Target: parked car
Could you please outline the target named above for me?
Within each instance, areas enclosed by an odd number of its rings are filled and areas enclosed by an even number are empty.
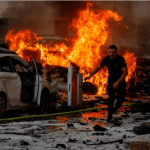
[[[17,109],[27,108],[32,106],[35,107],[39,106],[43,111],[48,111],[50,108],[51,96],[50,98],[51,93],[55,92],[55,88],[51,88],[51,85],[42,74],[42,71],[37,69],[37,67],[36,62],[34,58],[31,59],[30,64],[28,63],[23,59],[15,53],[4,48],[0,48],[0,116],[3,116],[5,111]]]

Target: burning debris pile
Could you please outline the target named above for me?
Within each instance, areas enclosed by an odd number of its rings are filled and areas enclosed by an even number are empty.
[[[140,87],[138,88],[144,91],[150,96],[150,68],[149,71],[142,81],[141,82],[137,82],[137,86]]]
[[[47,65],[53,65],[57,66],[68,67],[71,62],[78,66],[79,72],[83,73],[83,77],[87,76],[101,61],[104,56],[107,55],[107,50],[103,50],[102,48],[105,44],[107,40],[110,33],[108,32],[109,26],[109,21],[112,17],[114,21],[118,22],[122,21],[122,17],[115,12],[108,10],[100,10],[92,11],[92,3],[87,3],[87,8],[84,10],[80,10],[77,17],[73,18],[72,22],[70,26],[74,31],[74,35],[71,40],[71,44],[69,48],[63,43],[59,44],[55,44],[55,46],[51,48],[48,44],[46,45],[42,44],[38,41],[42,40],[42,38],[37,36],[37,34],[28,29],[26,30],[21,30],[17,32],[14,30],[10,30],[8,34],[6,35],[5,40],[9,45],[9,49],[16,52],[20,56],[25,60],[29,61],[31,57],[35,57],[36,61],[42,63],[43,68]],[[98,88],[95,90],[98,94],[102,94],[106,93],[107,79],[108,73],[106,68],[99,72],[88,81]],[[126,78],[126,82],[130,80],[134,71],[136,67],[136,58],[133,53],[126,51],[122,54],[127,62],[128,70],[128,77]],[[64,74],[66,73],[65,69]]]

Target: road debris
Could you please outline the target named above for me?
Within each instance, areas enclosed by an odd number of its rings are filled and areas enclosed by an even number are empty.
[[[150,126],[148,125],[140,125],[142,126],[137,126],[133,127],[133,132],[138,135],[149,134],[150,132]]]
[[[76,137],[75,139],[71,139],[69,138],[68,142],[75,143],[77,142]]]
[[[74,129],[75,128],[74,125],[75,124],[69,123],[67,125],[68,129]]]
[[[47,119],[41,118],[41,120],[36,119],[32,120],[25,120],[21,121],[21,120],[17,122],[1,123],[0,130],[0,146],[3,149],[13,149],[14,145],[19,148],[21,140],[29,143],[29,145],[25,145],[27,149],[34,150],[34,149],[38,150],[45,149],[73,149],[77,150],[84,149],[90,150],[95,148],[100,149],[108,149],[106,150],[118,149],[125,150],[124,145],[128,145],[128,143],[138,135],[132,130],[135,126],[147,125],[148,127],[150,121],[149,116],[150,112],[138,112],[134,113],[130,112],[130,108],[132,112],[132,106],[125,106],[118,110],[117,114],[114,115],[113,122],[108,124],[105,120],[107,116],[107,110],[101,110],[93,113],[90,109],[88,112],[81,112],[77,114],[71,114],[59,115],[47,117]],[[137,120],[134,118],[147,118],[147,120]],[[97,105],[96,107],[101,107],[101,105]],[[128,117],[121,116],[126,115],[127,113]],[[9,133],[9,139],[7,137]],[[139,108],[141,103],[139,103]],[[129,145],[131,146],[131,142]]]
[[[66,148],[66,145],[64,144],[58,144],[57,143],[56,148]]]
[[[95,131],[106,131],[107,129],[103,127],[102,127],[97,124],[98,125],[96,125],[93,127]]]
[[[27,142],[23,140],[21,140],[20,143],[21,146],[25,145],[29,145],[29,142]]]
[[[89,123],[87,122],[80,122],[79,121],[80,125],[87,125]]]
[[[92,135],[105,135],[105,133],[103,132],[95,132],[97,133],[92,133]]]

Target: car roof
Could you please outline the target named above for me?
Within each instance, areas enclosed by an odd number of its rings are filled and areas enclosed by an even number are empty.
[[[7,54],[5,53],[10,54],[15,54],[18,55],[13,51],[9,51],[11,50],[1,47],[0,48],[0,54]]]
[[[2,53],[0,51],[0,58],[3,57],[10,57],[15,58],[19,60],[26,65],[29,66],[29,63],[27,62],[22,58],[15,53],[16,54],[12,53],[6,53],[8,52],[4,53],[6,52]],[[6,50],[8,51],[7,48]],[[1,47],[0,49],[1,51]],[[3,47],[3,49],[4,49],[4,48]]]

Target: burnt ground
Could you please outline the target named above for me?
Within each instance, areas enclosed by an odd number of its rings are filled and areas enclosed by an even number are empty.
[[[104,150],[110,150],[121,149],[119,150],[130,149],[131,142],[134,141],[141,140],[149,142],[149,137],[150,111],[150,97],[146,95],[142,90],[140,93],[134,93],[137,95],[133,97],[126,97],[126,101],[122,104],[128,104],[132,102],[134,104],[130,106],[124,106],[119,109],[117,113],[113,115],[113,120],[110,124],[106,122],[107,114],[107,96],[105,95],[101,97],[96,98],[89,95],[84,96],[84,106],[79,109],[90,108],[98,108],[103,107],[103,109],[99,109],[77,112],[79,113],[64,114],[52,116],[47,116],[37,117],[25,119],[5,121],[0,121],[0,144],[1,150],[39,150],[43,149],[44,150],[48,149],[55,150],[61,149],[76,150],[82,149],[83,150],[89,150],[93,149]],[[21,116],[44,114],[40,112],[38,108],[34,109],[11,111],[7,112],[4,118],[12,118],[16,117]],[[66,107],[66,99],[62,100],[58,100],[53,103],[53,113],[60,113],[65,111],[69,111],[73,109]],[[140,130],[136,127],[142,126],[141,125],[145,127]],[[54,108],[57,104],[57,107]]]

